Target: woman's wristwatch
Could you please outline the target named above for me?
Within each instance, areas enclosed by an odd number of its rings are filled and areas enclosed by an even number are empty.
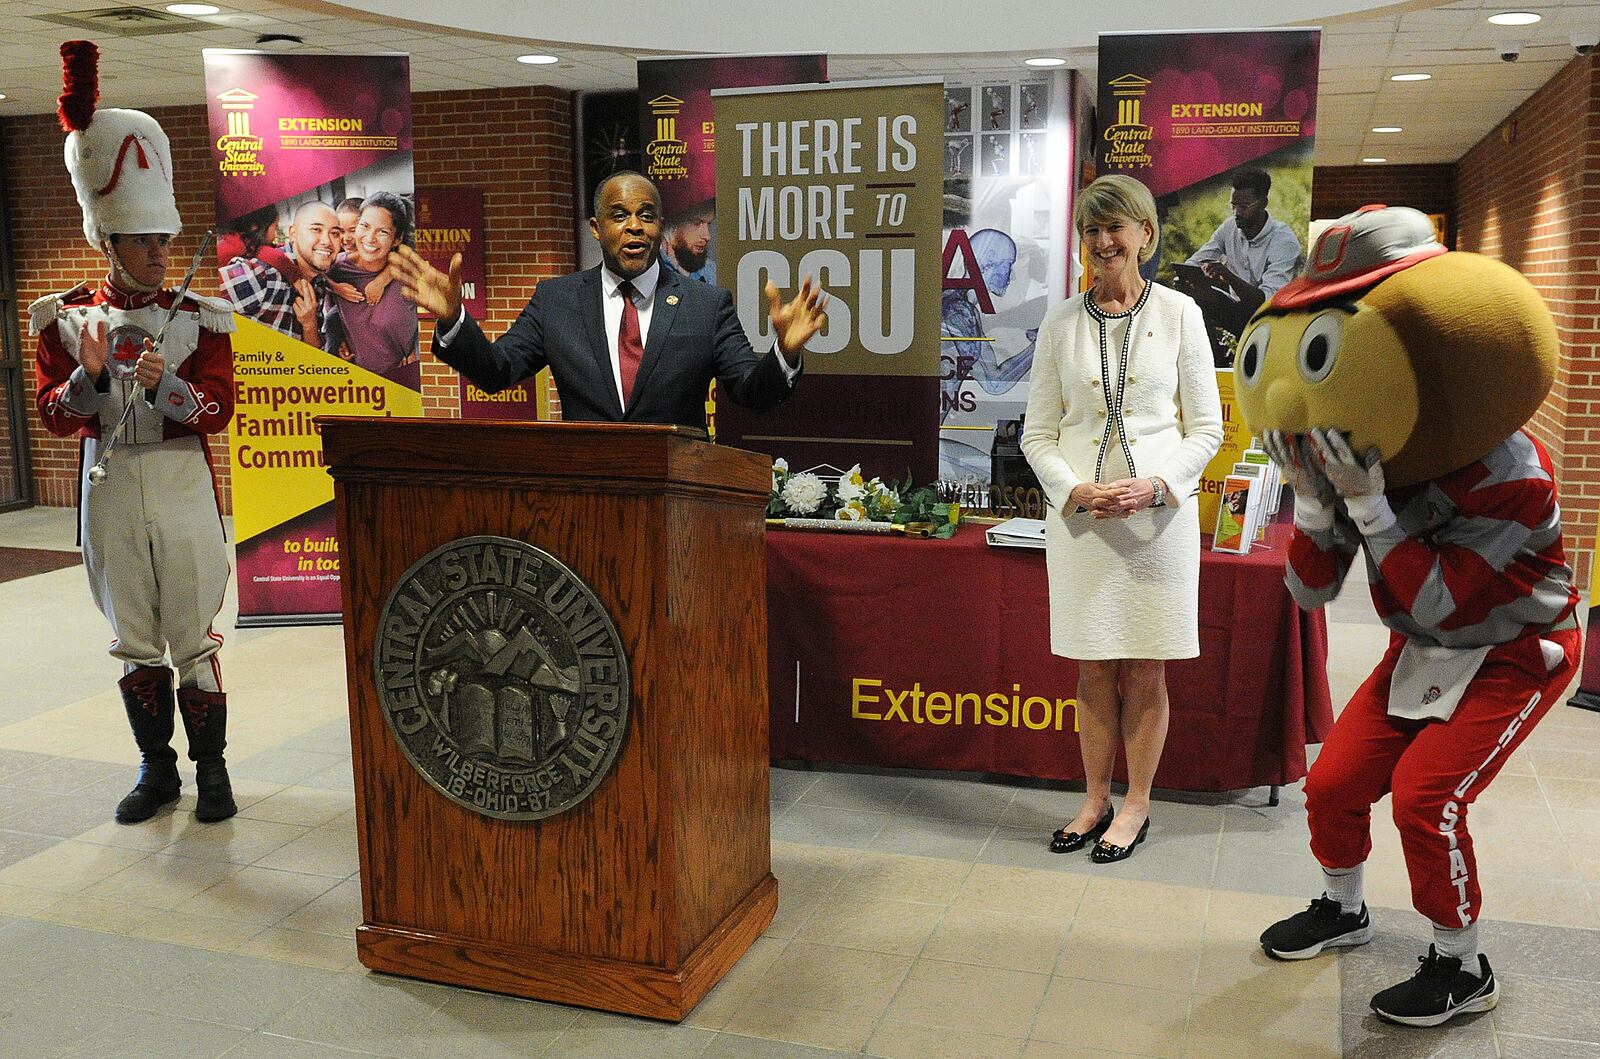
[[[1161,479],[1155,477],[1151,477],[1147,479],[1151,483],[1153,491],[1153,498],[1150,506],[1155,507],[1160,507],[1165,506],[1167,494],[1167,490]]]

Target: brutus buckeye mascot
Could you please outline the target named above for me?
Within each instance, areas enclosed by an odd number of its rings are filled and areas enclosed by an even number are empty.
[[[1376,1014],[1396,1023],[1425,1027],[1495,1006],[1499,990],[1488,960],[1478,952],[1479,886],[1468,809],[1561,694],[1576,671],[1580,643],[1550,457],[1522,427],[1541,405],[1554,377],[1558,344],[1551,315],[1529,281],[1503,263],[1439,246],[1426,216],[1406,208],[1369,207],[1336,221],[1316,242],[1306,275],[1286,286],[1250,321],[1236,352],[1237,392],[1246,419],[1295,488],[1295,531],[1289,554],[1289,586],[1303,607],[1319,607],[1337,596],[1352,561],[1364,549],[1372,599],[1391,635],[1385,656],[1342,712],[1305,784],[1312,852],[1323,868],[1325,895],[1261,935],[1266,953],[1280,959],[1309,959],[1330,947],[1362,944],[1374,936],[1362,890],[1372,804],[1390,793],[1416,908],[1433,923],[1433,942],[1415,975],[1371,998]]]
[[[108,261],[105,279],[38,300],[31,306],[31,330],[37,334],[37,404],[45,427],[57,435],[81,437],[84,480],[80,485],[80,534],[92,596],[115,632],[111,652],[125,666],[119,689],[143,761],[135,788],[116,806],[118,822],[141,822],[180,797],[180,779],[172,743],[175,710],[173,668],[177,674],[176,700],[197,772],[197,819],[222,821],[236,812],[224,761],[226,709],[216,654],[222,640],[212,629],[230,570],[205,436],[225,429],[233,410],[232,315],[226,302],[162,290],[170,259],[170,242],[182,229],[174,198],[169,140],[154,118],[134,110],[96,109],[98,51],[91,42],[76,41],[62,45],[65,89],[58,108],[66,137],[65,160],[83,213],[85,237]]]

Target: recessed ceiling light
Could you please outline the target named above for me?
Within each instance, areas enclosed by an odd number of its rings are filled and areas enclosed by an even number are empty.
[[[1428,73],[1422,73],[1404,73],[1391,75],[1390,80],[1397,82],[1416,82],[1430,80],[1432,75]]]
[[[1399,133],[1403,131],[1402,127],[1390,126],[1373,127],[1370,132],[1382,134],[1388,134]]]
[[[1542,20],[1542,16],[1534,12],[1520,11],[1513,11],[1494,14],[1486,18],[1489,23],[1502,26],[1523,26],[1535,24]]]
[[[2,101],[8,98],[4,93],[0,93],[0,101]]]
[[[1383,163],[1387,162],[1387,158],[1383,157],[1365,157],[1361,160],[1365,163]]]
[[[1066,64],[1067,60],[1057,57],[1032,57],[1024,60],[1024,64],[1031,67],[1058,67]]]
[[[170,13],[186,16],[205,16],[218,14],[221,9],[213,5],[198,3],[174,3],[166,6],[165,10]]]
[[[542,54],[526,54],[515,57],[517,62],[530,65],[549,65],[558,63],[560,61],[557,56]]]

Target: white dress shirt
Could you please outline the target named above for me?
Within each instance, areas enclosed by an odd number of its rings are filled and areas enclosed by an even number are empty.
[[[1269,217],[1255,238],[1248,238],[1239,229],[1235,218],[1230,217],[1219,226],[1208,241],[1187,260],[1190,265],[1210,261],[1221,261],[1244,282],[1259,289],[1268,299],[1297,275],[1303,261],[1301,244],[1293,231],[1284,221]]]
[[[625,409],[627,402],[623,394],[620,359],[618,349],[623,310],[623,296],[618,289],[624,279],[602,265],[600,272],[602,287],[602,309],[613,377],[620,403]],[[661,266],[657,260],[632,281],[634,289],[633,299],[638,315],[642,350],[647,344]]]

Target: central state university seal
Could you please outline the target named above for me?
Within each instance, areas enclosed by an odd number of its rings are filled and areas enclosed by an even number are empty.
[[[393,587],[380,616],[375,665],[379,702],[404,753],[425,779],[448,798],[485,816],[532,821],[561,813],[585,800],[612,768],[625,736],[630,698],[628,662],[616,626],[593,590],[558,559],[539,548],[504,537],[472,536],[443,544],[412,565]]]

